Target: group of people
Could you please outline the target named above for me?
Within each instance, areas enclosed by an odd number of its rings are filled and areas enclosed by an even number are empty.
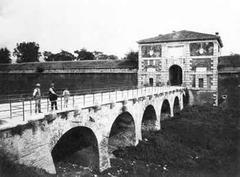
[[[33,93],[33,97],[35,101],[35,113],[41,113],[41,94],[40,83],[37,83],[35,86]],[[57,100],[58,96],[55,89],[54,83],[51,83],[49,90],[49,97],[48,97],[51,103],[51,109],[53,112],[54,108],[56,110],[58,110],[57,104]],[[68,102],[70,94],[69,90],[67,88],[63,91],[62,95],[64,99],[64,107],[67,108],[68,106]]]

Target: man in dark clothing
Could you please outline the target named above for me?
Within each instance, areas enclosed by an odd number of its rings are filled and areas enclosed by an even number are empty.
[[[57,97],[58,97],[55,90],[54,85],[54,83],[51,83],[51,86],[49,90],[49,98],[51,102],[51,110],[53,110],[54,106],[56,111],[57,109]]]

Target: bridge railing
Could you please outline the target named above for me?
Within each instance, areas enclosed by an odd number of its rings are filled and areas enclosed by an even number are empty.
[[[97,90],[98,89],[93,90],[89,90],[88,93],[84,92],[80,90],[71,91],[71,94],[68,99],[68,103],[66,106],[65,104],[63,95],[59,95],[57,102],[58,110],[62,111],[63,110],[67,110],[71,109],[80,108],[94,107],[99,106],[103,104],[113,103],[126,100],[137,98],[150,95],[172,91],[177,89],[179,87],[126,87],[122,88],[112,88]],[[39,113],[35,113],[35,100],[32,98],[28,98],[26,99],[10,99],[8,103],[0,104],[0,119],[20,119],[23,121],[34,118],[34,115],[42,115]],[[41,99],[41,110],[43,113],[47,113],[51,112],[51,103],[47,96],[43,96]]]
[[[72,89],[70,90],[73,95],[78,94],[85,94],[98,92],[105,91],[114,90],[118,89],[119,90],[131,88],[135,88],[138,86],[119,86],[120,83],[120,85],[124,85],[126,83],[121,82],[120,81],[118,85],[116,84],[114,84],[107,88],[103,87],[94,88],[88,89]],[[10,101],[8,100],[25,99],[31,99],[32,97],[32,90],[27,91],[25,90],[17,90],[18,93],[15,93],[16,91],[14,93],[10,94],[6,94],[2,95],[1,93],[0,98],[0,104],[4,103],[8,103]],[[40,90],[42,91],[42,96],[47,97],[48,95],[48,91],[44,90]],[[56,89],[57,94],[58,93],[60,93],[66,88],[64,87]]]

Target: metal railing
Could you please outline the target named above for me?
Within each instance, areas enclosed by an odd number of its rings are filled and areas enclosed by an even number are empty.
[[[11,94],[8,94],[0,95],[0,104],[4,103],[8,103],[10,101],[8,100],[25,99],[31,99],[32,97],[32,92],[33,90],[18,90]],[[71,93],[78,93],[84,94],[102,91],[117,89],[135,88],[138,86],[121,86],[113,84],[113,85],[108,88],[98,87],[99,88],[83,89],[70,89]],[[48,91],[45,90],[47,89],[42,90],[41,88],[42,92],[42,96],[48,97]],[[61,87],[63,88],[57,88],[56,91],[58,93],[62,92],[66,87]],[[121,82],[118,84],[123,85],[126,83]]]
[[[182,87],[178,87],[174,86],[170,87],[134,87],[110,88],[98,90],[96,89],[89,90],[86,93],[86,90],[71,90],[71,94],[68,98],[68,103],[69,104],[65,105],[65,98],[61,95],[58,97],[57,102],[58,110],[62,111],[63,110],[79,108],[85,108],[103,105],[103,104],[114,103],[121,101],[138,98],[140,97],[157,94],[166,92],[170,92],[176,90],[184,88]],[[35,113],[35,99],[31,98],[26,98],[24,99],[10,99],[8,103],[0,104],[0,119],[12,119],[16,118],[25,121],[29,119],[34,115],[38,115],[40,113]],[[43,96],[41,99],[41,110],[43,113],[47,113],[51,112],[51,103],[47,96]]]

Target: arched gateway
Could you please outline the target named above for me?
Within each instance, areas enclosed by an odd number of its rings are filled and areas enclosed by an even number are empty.
[[[182,83],[182,68],[178,65],[172,65],[169,69],[169,77],[170,85],[181,85]]]

